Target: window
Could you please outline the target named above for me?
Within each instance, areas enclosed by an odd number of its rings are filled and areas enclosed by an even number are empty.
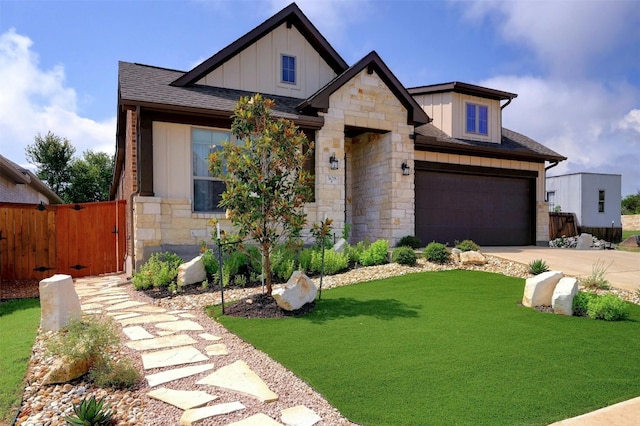
[[[488,107],[483,105],[472,104],[468,103],[466,106],[466,133],[475,133],[484,135],[488,135]]]
[[[296,57],[287,55],[282,55],[282,83],[296,84]]]
[[[605,191],[603,190],[599,190],[598,199],[598,212],[600,213],[604,213],[605,211]]]
[[[551,191],[547,192],[547,199],[550,213],[555,211],[555,191]]]
[[[221,143],[230,139],[230,132],[199,129],[193,128],[192,133],[193,167],[193,210],[197,212],[221,212],[224,210],[218,205],[221,200],[221,194],[225,190],[225,186],[221,179],[211,175],[209,171],[209,154],[222,149]]]

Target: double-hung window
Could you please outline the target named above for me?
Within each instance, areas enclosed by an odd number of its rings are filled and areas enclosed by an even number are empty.
[[[296,84],[296,59],[294,56],[286,55],[282,55],[281,58],[281,82],[291,84]]]
[[[555,201],[555,191],[548,191],[547,194],[547,198],[549,210],[550,211],[552,212],[555,211],[556,206]]]
[[[605,190],[599,190],[598,193],[598,212],[600,213],[604,213],[605,211]]]
[[[225,185],[220,178],[212,175],[209,171],[209,155],[217,151],[222,150],[222,142],[230,140],[230,133],[225,131],[201,129],[197,128],[192,128],[193,180],[193,210],[196,212],[220,212],[225,211],[218,205],[221,200],[221,195],[225,189]]]
[[[466,133],[474,133],[484,135],[488,135],[488,107],[484,105],[473,104],[468,102],[466,105]]]

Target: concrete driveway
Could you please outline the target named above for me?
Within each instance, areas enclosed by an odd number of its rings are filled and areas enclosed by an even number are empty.
[[[634,291],[640,287],[640,252],[630,252],[614,250],[583,250],[554,248],[530,246],[522,247],[482,247],[482,252],[506,259],[526,264],[535,259],[543,259],[551,270],[560,270],[566,275],[578,277],[589,276],[592,272],[592,267],[598,262],[608,267],[605,276],[612,286],[625,290]]]

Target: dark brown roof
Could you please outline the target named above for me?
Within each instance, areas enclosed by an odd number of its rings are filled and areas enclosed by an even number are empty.
[[[497,100],[509,100],[517,97],[517,94],[502,91],[466,83],[458,82],[451,82],[446,83],[408,88],[408,92],[413,95],[427,94],[449,92],[453,91],[453,92],[486,98]]]
[[[495,158],[529,161],[562,161],[567,159],[561,155],[528,137],[521,134],[505,128],[502,129],[502,139],[500,144],[495,143],[452,138],[442,131],[431,124],[427,124],[415,128],[415,150],[430,151]]]
[[[407,123],[416,125],[429,123],[431,120],[386,65],[375,51],[372,51],[358,62],[330,82],[298,106],[301,111],[318,110],[325,112],[329,109],[329,96],[345,84],[361,71],[366,68],[368,73],[376,72],[407,110]]]
[[[294,2],[240,38],[174,81],[171,85],[180,86],[185,86],[196,82],[209,73],[270,32],[277,27],[285,23],[289,26],[293,25],[318,52],[322,58],[326,61],[336,74],[340,74],[348,68],[347,64],[317,29],[302,12]]]
[[[185,72],[126,62],[119,62],[119,103],[120,107],[131,106],[139,106],[157,110],[187,112],[229,118],[240,97],[253,95],[253,92],[194,84],[187,87],[177,87],[169,84]],[[305,116],[299,113],[295,107],[304,99],[279,96],[265,95],[275,101],[275,106],[272,111],[272,116],[289,119],[301,126],[306,124],[315,127],[321,126],[323,122],[322,117]]]

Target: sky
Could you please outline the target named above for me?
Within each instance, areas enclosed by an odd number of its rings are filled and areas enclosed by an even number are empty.
[[[622,197],[640,192],[640,0],[493,0],[471,1],[449,0],[297,0],[299,7],[349,65],[353,64],[374,49],[405,87],[460,81],[518,94],[517,98],[503,110],[503,126],[526,135],[569,158],[548,172],[552,175],[581,172],[622,174]],[[70,141],[79,156],[86,150],[114,153],[117,100],[117,61],[127,61],[186,71],[211,56],[289,4],[283,0],[0,0],[0,154],[19,164],[29,167],[24,152],[36,135],[51,132]]]

